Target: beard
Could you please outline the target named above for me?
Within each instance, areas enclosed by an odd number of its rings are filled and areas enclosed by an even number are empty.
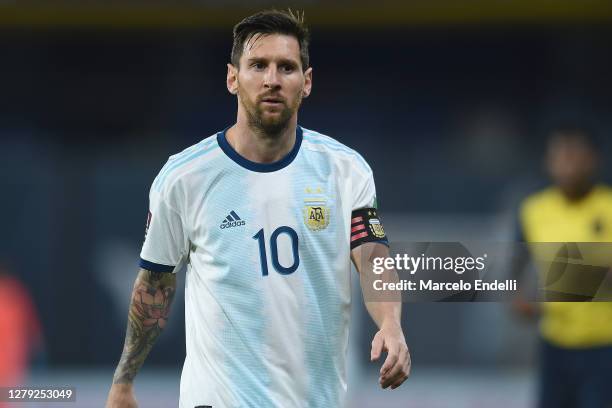
[[[244,93],[238,92],[239,101],[246,110],[249,126],[260,131],[263,134],[273,138],[280,136],[285,129],[289,126],[290,119],[300,106],[302,99],[302,94],[301,90],[293,105],[288,105],[286,100],[282,103],[282,107],[280,113],[276,112],[272,115],[266,113],[262,105],[262,101],[263,97],[258,97],[255,102],[250,101],[247,97],[243,97]]]

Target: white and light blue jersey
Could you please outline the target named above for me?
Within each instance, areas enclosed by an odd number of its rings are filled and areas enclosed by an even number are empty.
[[[186,356],[180,384],[180,408],[210,406],[214,408],[243,407],[342,407],[347,387],[345,370],[351,297],[350,282],[350,252],[351,214],[354,209],[375,206],[375,187],[371,169],[358,153],[329,137],[298,126],[293,150],[280,161],[268,164],[254,163],[240,156],[228,143],[222,131],[170,158],[154,181],[150,193],[150,222],[141,254],[141,267],[155,271],[174,272],[187,263],[185,303],[186,325]]]

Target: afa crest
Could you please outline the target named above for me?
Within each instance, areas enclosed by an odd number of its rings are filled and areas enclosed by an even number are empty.
[[[383,228],[378,219],[371,219],[369,220],[370,224],[369,226],[374,236],[378,237],[376,238],[381,238],[385,237],[385,233]]]
[[[384,238],[385,236],[385,232],[381,223],[379,219],[377,218],[370,218],[369,221],[369,227],[373,235],[378,238]],[[376,211],[372,212],[369,212],[368,215],[370,216],[377,217]]]
[[[306,204],[304,208],[304,222],[308,228],[314,231],[325,229],[329,224],[330,211],[328,207],[323,205],[310,205]]]
[[[324,229],[329,225],[330,219],[330,210],[325,199],[319,196],[304,200],[304,224],[311,230],[316,231]],[[319,194],[323,192],[319,189],[314,191],[311,189],[307,189],[306,192],[311,194],[315,193]]]

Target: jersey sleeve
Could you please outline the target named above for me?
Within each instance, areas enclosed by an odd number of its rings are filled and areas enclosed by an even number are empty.
[[[357,166],[353,174],[353,198],[352,211],[363,208],[377,208],[376,197],[376,191],[372,169],[364,163],[366,167],[362,166]]]
[[[168,198],[164,197],[163,193],[152,187],[149,197],[149,211],[147,219],[144,241],[140,256],[140,267],[155,272],[177,272],[188,255],[189,241],[185,231],[185,227],[181,213],[168,203]]]
[[[388,240],[378,213],[377,206],[376,192],[373,173],[369,166],[361,159],[361,165],[355,167],[353,178],[353,199],[351,221],[351,250],[367,242],[375,242],[389,246]]]

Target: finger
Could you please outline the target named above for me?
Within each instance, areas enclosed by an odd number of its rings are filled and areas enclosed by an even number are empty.
[[[384,376],[396,363],[398,359],[399,355],[399,345],[396,343],[390,344],[392,345],[387,344],[388,352],[387,357],[382,367],[381,366],[380,374]]]
[[[400,386],[410,375],[411,367],[411,363],[410,354],[408,350],[406,352],[406,358],[403,364],[402,369],[399,373],[399,375],[395,377],[391,384],[391,389],[394,389]]]
[[[396,376],[392,377],[385,377],[381,382],[381,386],[384,390],[385,389],[391,386],[397,382],[406,375],[405,374],[401,369]]]
[[[399,357],[395,365],[385,374],[381,376],[381,384],[382,388],[386,388],[392,385],[407,374],[406,353],[400,349]]]
[[[407,375],[400,377],[397,381],[392,384],[390,388],[393,389],[395,389],[401,385],[408,377],[408,375]]]
[[[371,361],[373,361],[377,360],[380,356],[382,352],[384,345],[384,341],[383,337],[379,335],[379,331],[375,336],[372,342],[371,355]]]
[[[388,371],[388,372],[383,374],[382,377],[383,383],[390,385],[394,382],[400,377],[407,373],[402,370],[405,368],[407,360],[406,358],[407,354],[407,350],[404,348],[400,348],[398,353],[398,357],[396,362]]]
[[[406,369],[407,376],[410,376],[411,372],[412,364],[410,351],[408,350],[407,354],[407,358]]]

